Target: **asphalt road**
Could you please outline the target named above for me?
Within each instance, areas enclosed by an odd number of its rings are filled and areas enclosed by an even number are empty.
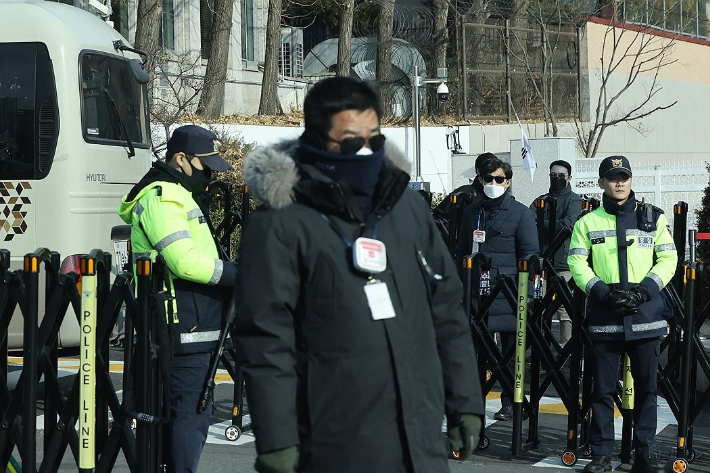
[[[532,471],[543,473],[581,471],[588,460],[582,457],[574,467],[564,467],[560,458],[566,447],[565,437],[567,425],[566,413],[560,399],[550,390],[547,397],[543,398],[540,410],[539,444],[514,459],[511,454],[512,422],[497,422],[492,420],[493,414],[501,405],[497,393],[491,393],[487,402],[487,434],[490,446],[484,450],[479,450],[467,461],[449,460],[450,472],[480,472],[486,470],[510,472],[523,472]],[[199,473],[229,473],[252,472],[256,456],[253,436],[248,428],[236,442],[227,441],[223,431],[230,423],[232,404],[233,385],[225,372],[221,371],[218,376],[220,383],[215,391],[215,406],[209,438],[203,452],[199,468]],[[710,409],[700,413],[694,424],[694,443],[695,459],[689,466],[689,471],[710,472]],[[675,457],[675,447],[677,432],[676,422],[662,397],[659,401],[659,419],[656,451],[661,461],[672,461]],[[70,387],[79,362],[73,359],[63,359],[60,363],[62,387]],[[120,350],[112,349],[112,378],[119,390],[122,367]],[[78,471],[71,452],[67,450],[59,471]],[[11,359],[9,383],[11,387],[21,368],[21,360]],[[42,448],[44,437],[43,431],[37,430],[37,459],[38,467],[43,457]],[[129,472],[124,456],[120,453],[113,471],[118,473]],[[615,471],[630,471],[631,465],[619,464],[618,457],[614,461]],[[523,423],[523,440],[528,436],[528,425]],[[617,438],[620,438],[621,419],[617,419]],[[19,454],[15,451],[14,456],[19,459]],[[40,418],[38,429],[43,425]]]

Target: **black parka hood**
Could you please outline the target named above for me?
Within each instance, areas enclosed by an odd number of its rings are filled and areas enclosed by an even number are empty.
[[[300,202],[328,214],[336,215],[347,220],[357,220],[362,218],[350,190],[345,182],[336,182],[311,165],[301,163],[298,158],[300,150],[298,140],[286,140],[270,146],[258,148],[247,155],[244,164],[244,178],[250,192],[256,200],[276,210],[285,208],[296,202]],[[409,181],[409,172],[411,164],[399,149],[392,145],[387,145],[385,152],[385,157],[373,198],[373,215],[381,215],[388,212],[404,191]]]

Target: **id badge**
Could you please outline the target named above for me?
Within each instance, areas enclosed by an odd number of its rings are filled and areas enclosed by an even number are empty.
[[[480,275],[479,286],[479,296],[486,296],[490,295],[490,271],[481,271]]]
[[[372,280],[365,285],[364,289],[372,315],[373,320],[379,320],[393,318],[395,317],[395,313],[388,290],[386,283],[376,280]]]
[[[362,237],[355,239],[353,246],[353,263],[355,268],[361,271],[373,274],[379,273],[385,270],[387,265],[385,244],[378,240]]]
[[[484,243],[485,241],[486,232],[483,230],[474,230],[473,233],[473,241],[477,243]]]

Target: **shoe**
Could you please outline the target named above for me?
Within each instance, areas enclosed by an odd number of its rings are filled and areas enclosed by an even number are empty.
[[[513,415],[513,410],[512,405],[508,405],[506,406],[502,406],[500,410],[494,414],[494,418],[495,420],[504,421],[508,421],[512,419]]]
[[[654,454],[654,456],[648,457],[637,456],[634,461],[631,472],[636,473],[664,473],[665,469],[664,469],[663,465],[659,465]]]
[[[594,455],[592,461],[584,467],[584,473],[600,473],[612,470],[611,461],[609,456],[601,455]]]

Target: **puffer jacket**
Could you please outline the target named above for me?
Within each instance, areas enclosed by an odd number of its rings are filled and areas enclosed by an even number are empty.
[[[539,253],[539,245],[534,216],[530,209],[515,200],[507,191],[503,196],[493,199],[486,197],[469,205],[465,211],[461,230],[459,234],[456,257],[459,274],[463,278],[463,257],[472,254],[473,246],[473,233],[476,229],[485,231],[485,242],[479,245],[478,251],[490,259],[490,281],[491,289],[502,280],[502,275],[507,274],[517,277],[517,262],[524,257]],[[516,326],[515,309],[501,292],[489,310],[488,328],[493,332],[502,331],[514,331]],[[478,303],[479,285],[478,275],[474,275],[472,293],[475,308]]]
[[[245,375],[257,452],[262,453],[300,445],[299,472],[448,472],[445,437],[441,433],[442,418],[463,413],[483,415],[484,409],[470,329],[461,307],[461,284],[424,199],[407,187],[409,177],[391,161],[399,155],[388,147],[373,198],[373,211],[363,220],[347,184],[331,180],[312,166],[303,164],[297,158],[298,142],[286,142],[251,152],[245,160],[245,178],[251,192],[262,205],[251,216],[240,246],[238,286],[241,296],[236,323],[236,341]],[[374,320],[364,291],[369,276],[354,269],[347,242],[362,236],[377,239],[386,245],[387,269],[373,277],[386,283],[395,314],[393,318]]]
[[[580,196],[572,191],[571,185],[567,185],[564,189],[539,196],[540,199],[552,197],[556,199],[556,209],[555,214],[556,222],[554,239],[562,230],[567,230],[571,233],[576,222],[581,214],[581,209],[582,201]],[[569,236],[559,248],[554,255],[553,264],[554,269],[561,271],[566,271],[570,269],[567,263],[569,252],[570,237]],[[549,224],[550,216],[549,206],[545,206],[544,225],[545,231],[540,237],[544,249],[554,241],[548,241],[548,236],[546,231]],[[536,216],[537,210],[534,201],[530,208]]]

